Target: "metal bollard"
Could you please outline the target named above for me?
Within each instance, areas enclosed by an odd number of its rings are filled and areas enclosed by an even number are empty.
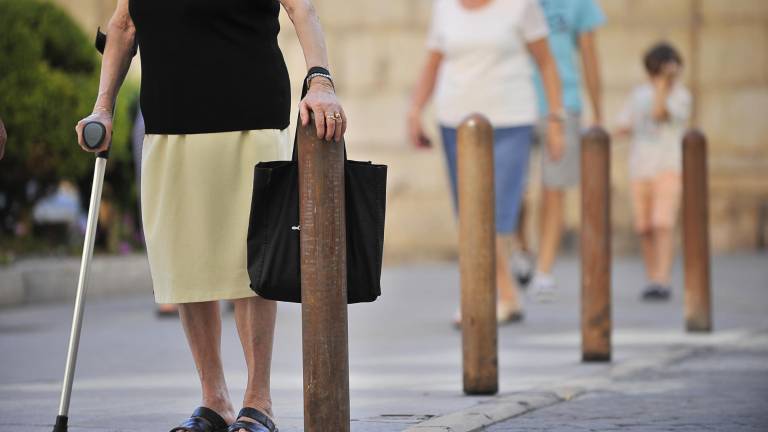
[[[457,151],[460,242],[461,302],[463,358],[463,381],[464,393],[472,395],[498,393],[498,349],[497,344],[495,254],[496,248],[493,139],[493,130],[488,120],[480,114],[473,114],[462,123],[458,131]]]
[[[298,142],[300,213],[301,234],[300,239],[301,263],[304,396],[304,430],[308,432],[350,432],[350,418],[346,262],[344,144],[317,139],[313,121],[306,127],[300,126]]]
[[[712,318],[710,284],[710,262],[708,202],[707,147],[706,137],[699,130],[688,130],[683,140],[683,219],[685,298],[685,315],[686,327],[689,332],[710,332],[712,328]]]
[[[581,163],[581,219],[581,264],[582,282],[581,307],[582,361],[611,361],[611,235],[610,196],[610,136],[600,127],[593,127],[582,136]]]

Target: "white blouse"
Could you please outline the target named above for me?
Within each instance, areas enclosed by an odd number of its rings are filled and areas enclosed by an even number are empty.
[[[444,57],[439,73],[435,98],[439,123],[444,126],[457,127],[467,115],[477,112],[487,116],[494,127],[508,127],[534,124],[537,117],[537,103],[533,80],[533,67],[525,44],[548,36],[547,22],[537,0],[494,0],[479,9],[467,9],[461,5],[460,0],[434,0],[433,17],[427,45],[428,49],[440,52]]]

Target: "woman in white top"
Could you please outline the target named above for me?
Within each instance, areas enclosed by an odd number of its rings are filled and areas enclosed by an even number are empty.
[[[539,68],[550,108],[548,143],[550,157],[556,160],[561,156],[563,148],[563,115],[560,85],[555,63],[549,51],[547,21],[536,0],[435,0],[432,23],[428,41],[428,59],[415,90],[408,118],[410,140],[418,147],[429,146],[420,122],[423,109],[436,87],[436,103],[454,199],[456,204],[456,129],[464,118],[473,113],[485,114],[494,128],[494,169],[496,196],[497,266],[497,284],[500,298],[497,316],[500,322],[518,321],[523,318],[517,287],[508,268],[509,253],[503,246],[502,238],[515,232],[526,177],[533,126],[538,117],[536,96],[533,81],[532,57]]]

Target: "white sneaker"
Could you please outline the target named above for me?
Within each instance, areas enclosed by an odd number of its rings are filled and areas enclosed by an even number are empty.
[[[533,273],[533,260],[530,254],[526,252],[518,250],[513,252],[511,258],[511,263],[512,271],[514,274],[522,289],[525,289],[530,281]]]
[[[543,303],[552,302],[557,299],[557,287],[556,282],[553,276],[549,274],[536,273],[531,282],[530,287],[530,295],[535,301]]]

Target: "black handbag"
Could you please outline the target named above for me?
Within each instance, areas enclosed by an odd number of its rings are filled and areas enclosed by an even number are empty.
[[[275,161],[258,163],[254,168],[253,191],[247,241],[247,267],[252,289],[261,297],[272,300],[297,303],[301,301],[300,245],[297,139],[295,139],[291,161]],[[345,185],[347,280],[348,303],[372,302],[381,294],[380,281],[382,263],[386,198],[386,166],[365,162],[347,160],[345,147]],[[302,98],[307,94],[307,84],[305,79]]]

